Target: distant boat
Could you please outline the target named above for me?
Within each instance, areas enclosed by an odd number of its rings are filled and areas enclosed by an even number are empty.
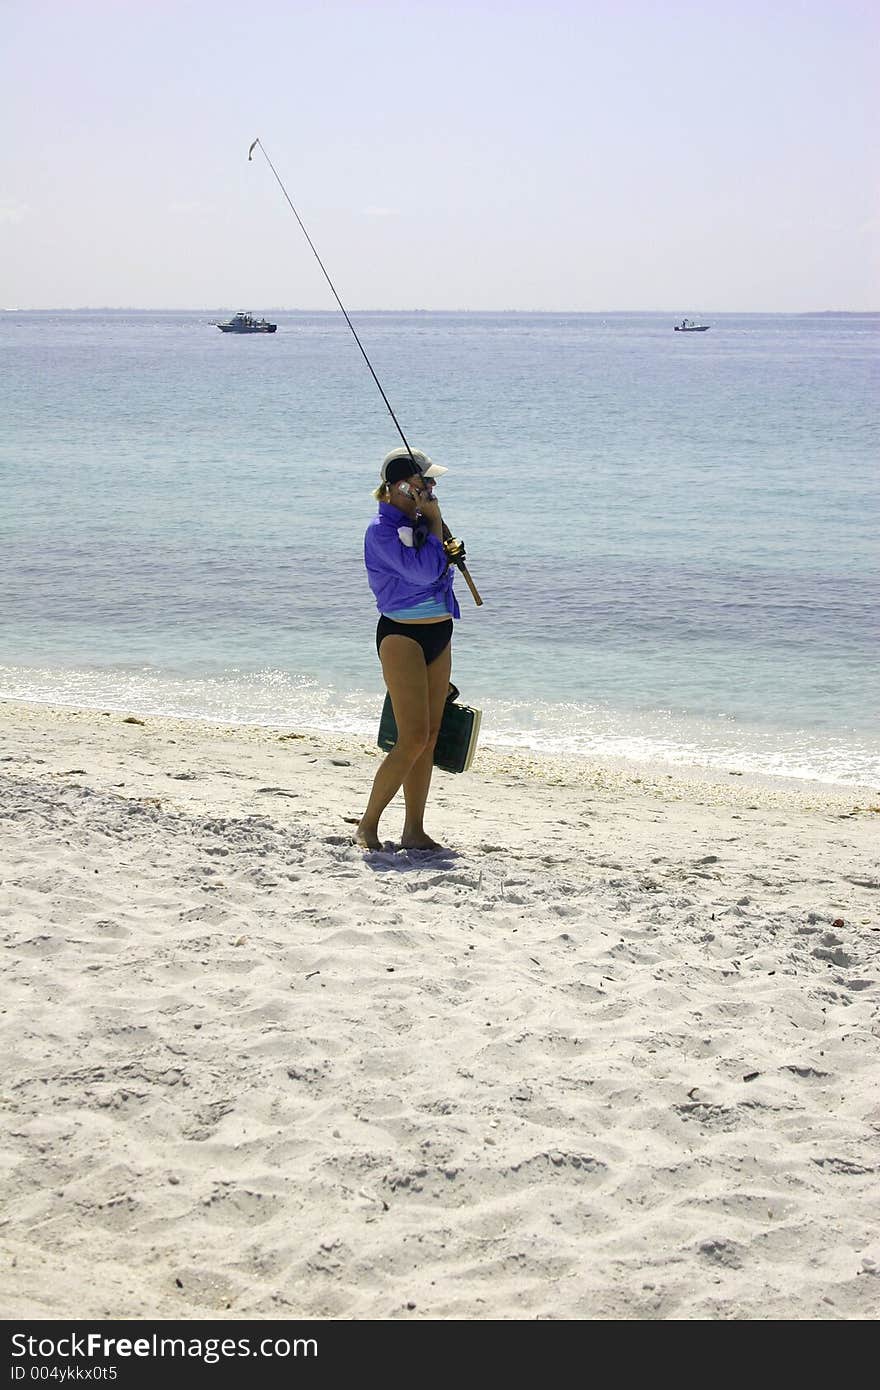
[[[679,332],[704,332],[709,330],[710,325],[697,324],[692,320],[684,318],[680,325],[674,325],[674,331]]]
[[[277,325],[269,322],[264,318],[257,320],[250,313],[238,312],[228,321],[224,323],[215,324],[223,333],[237,333],[241,334],[260,333],[276,333]]]

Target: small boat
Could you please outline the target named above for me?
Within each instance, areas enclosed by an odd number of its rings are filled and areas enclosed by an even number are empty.
[[[695,321],[684,318],[680,325],[674,325],[674,331],[679,332],[704,332],[709,330],[709,325],[696,324]]]
[[[228,321],[224,323],[215,324],[223,333],[237,333],[241,334],[258,333],[276,333],[277,325],[269,322],[264,318],[256,319],[248,312],[238,312]]]

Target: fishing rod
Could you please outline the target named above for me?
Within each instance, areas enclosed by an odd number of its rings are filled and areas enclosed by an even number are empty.
[[[254,148],[259,147],[303,233],[315,257],[354,338],[414,466],[414,472],[421,472],[408,441],[347,312],[299,214],[260,139],[256,138],[249,147],[248,162],[252,161]],[[444,544],[451,561],[458,566],[478,606],[482,605],[482,600],[463,560],[464,547],[460,541],[455,541],[444,522]]]

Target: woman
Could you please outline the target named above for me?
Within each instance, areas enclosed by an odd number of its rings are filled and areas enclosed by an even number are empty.
[[[461,615],[453,590],[453,572],[443,544],[444,530],[439,505],[425,487],[424,472],[443,473],[422,451],[399,448],[387,455],[382,465],[380,487],[374,492],[380,506],[365,535],[365,565],[380,616],[375,638],[398,729],[398,741],[378,769],[366,810],[357,828],[356,843],[367,849],[381,849],[378,828],[380,816],[402,785],[406,815],[400,845],[408,849],[438,849],[442,847],[425,831],[423,819],[433,766],[433,753],[449,689],[453,620]]]

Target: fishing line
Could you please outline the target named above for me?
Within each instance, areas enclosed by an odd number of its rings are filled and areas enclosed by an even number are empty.
[[[248,160],[252,161],[254,147],[258,146],[267,162],[311,249],[356,341],[362,355],[411,459],[416,463],[411,448],[357,333],[325,267],[276,169],[258,137],[252,143],[248,152]]]
[[[303,233],[315,257],[354,338],[414,466],[414,472],[421,472],[410,446],[359,337],[312,240],[275,167],[260,140],[256,138],[248,150],[248,162],[252,161],[254,148],[259,147]],[[482,599],[477,590],[464,562],[464,548],[462,542],[454,539],[444,523],[444,544],[450,559],[460,570],[478,607],[482,605]]]

